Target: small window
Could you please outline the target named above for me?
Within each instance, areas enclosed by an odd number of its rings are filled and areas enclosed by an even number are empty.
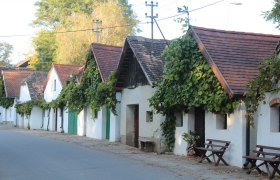
[[[56,80],[54,80],[53,85],[53,91],[56,91]]]
[[[153,122],[153,111],[146,111],[146,122]]]
[[[226,113],[218,113],[220,114],[216,114],[216,128],[219,129],[223,130],[227,129],[227,123],[228,117]]]
[[[183,125],[183,112],[177,112],[175,113],[176,121],[176,127],[182,127]]]
[[[271,116],[270,122],[271,120],[271,124],[270,128],[271,132],[280,132],[280,106],[273,106],[275,107],[271,107],[270,118]]]
[[[94,112],[94,118],[97,119],[98,117],[98,111],[96,109]]]

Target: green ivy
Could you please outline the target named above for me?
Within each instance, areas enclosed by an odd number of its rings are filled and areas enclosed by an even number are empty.
[[[71,110],[77,113],[81,111],[85,107],[89,106],[93,113],[101,109],[101,107],[106,106],[112,109],[112,112],[116,114],[115,108],[116,104],[115,90],[116,78],[114,73],[110,74],[108,82],[102,82],[100,74],[99,69],[94,58],[91,52],[88,57],[88,60],[80,82],[77,84],[77,78],[74,74],[69,83],[65,86],[57,99],[53,101],[52,105],[55,107],[62,107],[67,106]]]
[[[195,40],[189,35],[187,34],[173,41],[163,54],[166,59],[164,69],[164,74],[161,80],[157,85],[157,90],[150,100],[150,106],[154,108],[157,112],[166,116],[166,121],[175,121],[174,116],[171,112],[182,111],[187,111],[194,107],[201,107],[210,112],[220,112],[229,113],[233,111],[239,103],[239,100],[233,98],[230,99],[219,82],[200,51]],[[172,127],[167,128],[162,128],[166,143],[169,149],[172,149],[174,145],[175,123],[168,122]]]
[[[0,106],[5,107],[3,108],[7,109],[13,105],[14,103],[14,98],[12,98],[6,97],[4,86],[4,83],[2,78],[0,78]]]
[[[265,100],[265,93],[272,92],[278,92],[279,90],[278,85],[277,87],[280,76],[280,60],[278,56],[274,55],[270,58],[264,59],[261,66],[259,68],[259,72],[256,78],[248,82],[246,96],[245,104],[247,113],[246,114],[246,118],[250,123],[253,127],[254,123],[254,115],[258,108],[260,102],[266,103]]]

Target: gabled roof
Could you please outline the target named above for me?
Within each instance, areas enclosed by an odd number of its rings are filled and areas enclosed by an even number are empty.
[[[26,83],[30,94],[31,100],[38,100],[43,99],[44,95],[44,88],[46,84],[47,76],[47,72],[37,71],[35,71],[27,77],[27,78],[22,81]]]
[[[78,65],[74,65],[58,64],[53,64],[52,68],[54,68],[55,69],[57,73],[59,78],[62,85],[63,86],[65,85],[71,74],[77,74],[82,70],[80,69],[84,66]]]
[[[130,51],[132,51],[145,75],[150,85],[153,85],[153,82],[155,82],[159,81],[163,73],[164,59],[161,55],[167,45],[167,41],[159,39],[154,39],[154,40],[138,36],[128,36],[125,41],[125,44],[122,53],[120,61],[118,67],[118,71],[120,71],[121,66],[123,66],[126,58]]]
[[[116,71],[119,62],[122,49],[122,47],[109,45],[93,43],[91,45],[91,50],[93,54],[99,69],[100,74],[103,82],[105,82],[108,80],[110,73]]]
[[[17,68],[25,68],[29,65],[30,59],[25,60],[21,61],[14,66]]]
[[[237,32],[220,30],[203,28],[199,27],[191,26],[190,28],[190,32],[193,36],[198,44],[199,48],[207,60],[216,76],[226,91],[230,96],[237,95],[243,95],[246,90],[246,86],[249,80],[255,78],[258,72],[258,67],[263,59],[270,57],[274,54],[277,47],[280,39],[280,35],[271,35],[252,33]]]
[[[18,97],[19,97],[20,87],[22,83],[23,79],[24,79],[32,73],[32,70],[20,69],[13,69],[11,70],[3,70],[2,72],[5,89],[6,96],[11,98]]]

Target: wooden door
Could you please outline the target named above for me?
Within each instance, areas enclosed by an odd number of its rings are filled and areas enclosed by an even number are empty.
[[[196,146],[204,146],[205,140],[205,113],[204,109],[200,108],[195,108],[195,132],[199,135],[200,139],[197,141]]]
[[[75,112],[71,111],[69,111],[68,116],[68,134],[77,134],[77,114]]]
[[[137,147],[138,149],[139,143],[139,105],[136,105],[134,111],[134,147]]]
[[[110,138],[110,108],[106,108],[106,139],[109,140]]]

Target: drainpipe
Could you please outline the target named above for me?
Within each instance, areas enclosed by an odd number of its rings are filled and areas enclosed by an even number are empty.
[[[246,117],[246,151],[245,149],[246,153],[246,156],[249,156],[250,152],[250,122]],[[247,158],[244,164],[243,163],[243,168],[248,168],[248,166],[250,162],[249,162]]]

